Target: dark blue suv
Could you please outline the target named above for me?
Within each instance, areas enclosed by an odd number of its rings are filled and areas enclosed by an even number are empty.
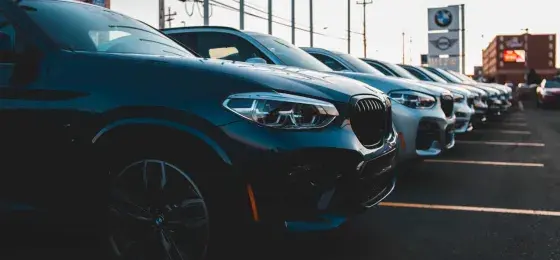
[[[70,1],[0,0],[0,147],[5,152],[0,158],[0,218],[5,236],[33,229],[35,234],[22,237],[21,243],[29,244],[35,239],[42,247],[52,239],[40,234],[61,229],[109,232],[101,234],[109,245],[109,253],[118,258],[172,256],[178,259],[199,259],[219,240],[245,224],[299,231],[335,228],[349,216],[374,206],[393,190],[397,135],[392,127],[390,103],[386,96],[354,80],[315,72],[296,72],[245,63],[202,59],[152,27],[113,11],[92,5]]]

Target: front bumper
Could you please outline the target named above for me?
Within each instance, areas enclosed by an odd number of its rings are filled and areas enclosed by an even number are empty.
[[[258,221],[253,217],[253,221],[261,223],[283,223],[289,231],[303,231],[332,229],[343,223],[346,217],[357,214],[377,204],[392,192],[396,177],[394,169],[396,165],[398,153],[397,133],[393,130],[381,146],[371,149],[364,147],[356,137],[349,122],[338,125],[334,124],[320,131],[283,131],[260,127],[248,121],[242,121],[221,127],[222,131],[228,136],[227,145],[234,170],[251,188],[254,198],[255,208],[250,210],[254,215],[256,210],[259,217]],[[247,204],[247,199],[241,203]]]
[[[420,157],[436,156],[446,149],[451,149],[455,143],[454,126],[456,121],[455,116],[447,118],[441,109],[437,107],[430,109],[412,109],[397,103],[393,102],[393,121],[398,132],[400,141],[399,160],[403,161]]]
[[[506,99],[502,100],[500,101],[502,101],[502,105],[500,107],[500,111],[503,112],[507,112],[512,105],[512,103],[508,100],[504,100]]]
[[[475,123],[483,123],[487,121],[486,115],[489,113],[489,109],[487,104],[485,102],[481,101],[476,101],[474,105],[474,111],[473,120],[471,120]]]
[[[542,96],[541,100],[544,105],[560,105],[560,94],[556,94],[558,95],[546,95]]]
[[[502,108],[504,105],[503,101],[496,99],[492,99],[488,100],[488,111],[490,115],[500,115],[502,111]]]
[[[473,127],[471,120],[472,120],[472,116],[474,115],[475,111],[469,107],[466,103],[455,103],[454,106],[454,112],[456,119],[455,126],[455,133],[464,133],[472,131]]]

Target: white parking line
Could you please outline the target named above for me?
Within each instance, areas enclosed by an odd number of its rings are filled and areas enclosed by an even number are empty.
[[[511,134],[529,135],[532,133],[530,131],[526,131],[510,130],[485,130],[481,129],[476,132],[483,133],[494,133]]]
[[[518,101],[518,106],[520,110],[520,111],[524,111],[524,106],[522,101]]]
[[[442,205],[422,204],[409,203],[387,202],[381,202],[378,206],[389,207],[414,208],[441,210],[467,211],[478,212],[498,213],[511,214],[527,215],[544,216],[551,216],[560,217],[560,212],[554,211],[531,210],[521,209],[494,208],[481,207],[465,206]]]
[[[497,125],[512,126],[527,126],[527,124],[526,123],[522,123],[508,122],[494,122],[493,124]]]
[[[424,162],[431,163],[445,163],[466,164],[488,165],[497,166],[509,166],[530,167],[544,167],[544,164],[538,163],[532,163],[510,162],[506,162],[486,161],[482,161],[460,160],[456,160],[434,159],[425,159]]]
[[[509,146],[518,146],[537,147],[543,147],[546,145],[543,143],[529,143],[511,142],[507,142],[487,141],[466,141],[456,140],[457,145],[458,144],[475,144],[490,145]]]

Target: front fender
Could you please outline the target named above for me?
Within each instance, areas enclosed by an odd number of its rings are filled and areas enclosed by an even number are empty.
[[[111,123],[99,130],[91,140],[92,144],[96,144],[103,137],[116,130],[126,126],[154,126],[165,127],[181,131],[188,135],[196,138],[207,145],[216,153],[224,163],[231,165],[232,163],[230,158],[217,142],[201,131],[193,127],[172,121],[150,118],[128,118],[126,119],[118,120]]]

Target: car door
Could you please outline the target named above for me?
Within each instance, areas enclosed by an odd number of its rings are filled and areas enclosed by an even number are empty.
[[[243,38],[232,33],[224,32],[200,31],[195,32],[183,32],[170,34],[170,36],[174,38],[203,57],[207,58],[220,59],[244,62],[251,58],[263,58],[269,65],[273,62],[252,44]]]
[[[76,207],[66,202],[77,196],[72,192],[77,190],[78,183],[72,183],[68,176],[81,173],[73,167],[79,164],[78,153],[72,149],[74,145],[70,137],[70,126],[72,115],[58,108],[61,99],[67,99],[70,95],[55,90],[56,80],[47,80],[48,64],[42,61],[48,54],[36,28],[20,9],[13,6],[14,2],[0,1],[0,143],[0,147],[3,151],[0,155],[0,210],[4,217],[12,215],[40,215],[45,216],[56,209]]]
[[[340,71],[347,70],[351,71],[351,70],[333,58],[330,57],[326,55],[310,52],[311,55],[326,65],[330,68],[335,71]]]

